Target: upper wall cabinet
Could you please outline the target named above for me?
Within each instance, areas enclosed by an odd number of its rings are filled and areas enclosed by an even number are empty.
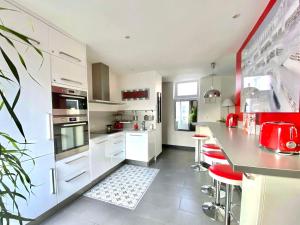
[[[52,54],[59,57],[76,64],[86,67],[86,49],[85,45],[84,45],[79,42],[74,40],[59,32],[55,30],[50,28],[50,46],[51,54]]]
[[[70,62],[63,59],[55,56],[51,56],[52,72],[52,83],[54,83],[60,85],[65,85],[75,87],[82,89],[87,89],[87,68]]]
[[[6,8],[11,10],[1,10],[1,14],[0,16],[1,20],[1,24],[11,29],[29,37],[32,44],[37,45],[35,46],[44,51],[49,51],[49,29],[47,25],[41,21],[19,9],[3,0],[0,0],[0,4],[2,8]],[[15,36],[9,33],[3,33],[11,38],[15,38]],[[18,41],[21,39],[17,39]]]

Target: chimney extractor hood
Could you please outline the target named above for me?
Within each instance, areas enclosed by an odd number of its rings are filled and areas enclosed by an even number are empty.
[[[118,102],[110,101],[110,96],[109,77],[109,67],[106,65],[102,63],[96,63],[92,64],[92,98],[93,98],[91,102],[101,103],[106,104],[122,104],[124,103]]]

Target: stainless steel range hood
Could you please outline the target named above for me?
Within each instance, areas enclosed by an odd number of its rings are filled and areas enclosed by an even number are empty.
[[[91,102],[101,103],[106,104],[122,104],[124,103],[112,101],[110,99],[109,70],[109,66],[106,65],[102,63],[95,63],[93,64],[92,65],[92,98],[93,98]]]

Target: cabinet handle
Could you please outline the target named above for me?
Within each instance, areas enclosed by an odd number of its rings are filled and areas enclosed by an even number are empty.
[[[67,124],[61,125],[64,127],[69,127],[81,125],[85,125],[88,123],[85,122],[83,123],[77,123]]]
[[[42,44],[41,43],[35,39],[28,37],[29,41],[31,41],[38,45]]]
[[[51,194],[55,194],[57,193],[56,178],[56,173],[55,168],[51,168],[50,171],[51,181],[50,179],[51,183]]]
[[[103,141],[98,142],[95,144],[101,144],[107,142],[107,140],[103,140]]]
[[[75,60],[79,62],[81,62],[81,60],[80,59],[65,52],[61,51],[59,51],[59,54],[62,55],[66,56]]]
[[[125,151],[121,151],[112,155],[114,156],[114,157],[124,152]]]
[[[83,171],[73,177],[69,179],[65,180],[65,182],[69,182],[81,176],[87,172],[86,170]]]
[[[69,98],[82,99],[86,99],[86,97],[78,96],[74,95],[70,95],[62,94],[59,96]]]
[[[140,134],[130,134],[130,136],[143,136]]]
[[[87,156],[80,156],[80,157],[73,159],[69,161],[65,162],[65,164],[69,164],[73,163],[73,162],[83,158],[87,158]]]
[[[70,82],[82,85],[82,82],[76,81],[71,79],[63,78],[62,76],[61,80],[64,81]]]
[[[48,113],[48,119],[49,133],[49,138],[47,139],[52,140],[54,139],[53,131],[53,127],[52,114],[50,113]]]

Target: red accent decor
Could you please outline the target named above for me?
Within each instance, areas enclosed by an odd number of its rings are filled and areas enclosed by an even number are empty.
[[[218,165],[213,165],[209,167],[209,171],[213,173],[218,176],[233,180],[239,180],[241,181],[243,177],[243,174],[241,172],[237,172],[233,171],[233,170],[230,165],[216,164]]]
[[[209,138],[208,137],[207,135],[195,134],[194,133],[193,137],[205,138]]]
[[[211,144],[207,143],[209,144],[204,144],[203,147],[208,149],[219,150],[221,149],[220,146],[219,146],[215,144]]]
[[[146,90],[138,90],[126,91],[122,91],[122,99],[124,100],[128,100],[145,99],[149,99],[149,89],[144,89]]]
[[[226,122],[226,126],[229,127],[236,127],[238,126],[238,122],[239,116],[238,114],[231,113],[227,115]]]
[[[217,159],[226,160],[226,158],[224,154],[222,152],[218,151],[206,151],[208,152],[204,152],[203,154],[208,157]]]
[[[235,111],[239,116],[239,120],[242,121],[243,119],[243,115],[240,110],[240,106],[241,80],[241,73],[242,53],[243,49],[244,49],[256,32],[277,1],[278,0],[270,0],[267,6],[258,20],[247,37],[238,51],[236,55],[236,89],[235,96],[236,102],[235,107]],[[292,122],[298,127],[300,127],[300,113],[257,113],[256,115],[257,121],[255,122],[259,125],[263,123],[264,122],[273,121],[277,121]]]
[[[300,151],[300,138],[298,130],[293,123],[277,122],[266,122],[261,125],[260,137],[259,141],[260,145],[270,150],[278,152],[287,153],[299,153]]]

